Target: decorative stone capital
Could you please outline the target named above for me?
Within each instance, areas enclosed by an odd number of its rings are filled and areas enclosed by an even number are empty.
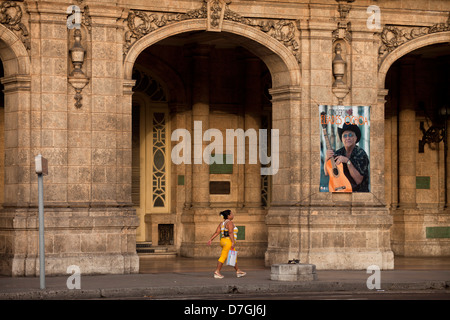
[[[1,82],[4,86],[4,92],[5,94],[13,92],[24,91],[30,91],[31,85],[31,77],[27,75],[14,75],[10,76],[2,77]]]
[[[126,95],[130,95],[130,97],[133,93],[133,87],[135,86],[136,82],[137,81],[132,79],[130,80],[124,80],[123,85],[123,94]]]
[[[386,89],[379,89],[378,92],[377,98],[377,102],[380,104],[384,104],[386,101],[386,96],[388,95],[388,91],[390,90]]]
[[[269,89],[269,93],[272,97],[272,102],[276,102],[280,101],[289,100],[291,101],[295,99],[297,100],[301,100],[301,87],[297,86],[284,86],[282,87],[281,87]]]

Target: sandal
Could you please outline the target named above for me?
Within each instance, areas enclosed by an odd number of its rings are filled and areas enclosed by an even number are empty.
[[[236,276],[239,278],[245,276],[246,274],[246,272],[241,271],[237,271],[239,272],[236,272]]]
[[[219,279],[225,278],[224,277],[224,276],[216,272],[214,272],[214,278]]]

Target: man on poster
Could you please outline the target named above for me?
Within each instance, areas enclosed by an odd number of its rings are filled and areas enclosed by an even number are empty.
[[[321,165],[320,188],[320,192],[370,192],[370,167],[369,163],[370,155],[370,107],[366,106],[340,106],[320,105],[319,107],[321,130],[322,128],[321,143]]]
[[[343,164],[343,170],[344,174],[351,184],[353,192],[369,192],[369,159],[366,153],[363,149],[356,145],[361,140],[361,132],[358,126],[355,124],[344,123],[343,127],[338,129],[339,137],[344,146],[335,152],[329,148],[326,152],[326,162],[333,157],[337,166],[338,165]],[[329,175],[327,168],[325,166],[325,175]]]

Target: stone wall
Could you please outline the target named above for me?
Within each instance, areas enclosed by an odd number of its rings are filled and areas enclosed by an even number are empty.
[[[0,215],[0,237],[1,273],[16,276],[37,274],[37,181],[34,171],[34,156],[40,153],[49,160],[49,175],[44,178],[45,186],[47,270],[52,274],[64,274],[68,265],[79,264],[82,273],[121,273],[138,272],[138,259],[135,248],[135,231],[140,222],[131,201],[133,68],[143,51],[164,40],[183,41],[195,34],[206,34],[212,44],[223,36],[230,44],[243,47],[267,67],[271,77],[272,128],[280,131],[280,169],[271,179],[272,191],[269,212],[260,207],[248,211],[242,203],[252,206],[256,180],[245,180],[245,186],[226,200],[208,195],[208,165],[172,167],[172,178],[184,174],[189,185],[176,187],[170,213],[178,224],[175,237],[181,255],[197,256],[216,255],[204,246],[212,227],[217,224],[216,208],[231,207],[242,214],[242,223],[258,226],[247,234],[259,246],[253,252],[253,242],[241,243],[250,256],[261,256],[267,243],[265,255],[267,264],[284,263],[293,258],[317,265],[318,269],[360,269],[374,263],[385,269],[393,269],[393,253],[390,246],[391,230],[401,237],[401,226],[389,210],[390,193],[386,188],[395,188],[395,181],[386,181],[386,135],[389,125],[385,120],[386,76],[393,62],[415,49],[449,41],[449,2],[443,0],[359,1],[213,1],[196,1],[192,0],[151,2],[135,0],[130,2],[104,1],[100,2],[76,1],[81,11],[80,42],[74,29],[67,29],[68,3],[53,1],[0,2],[6,10],[0,28],[0,56],[4,69],[4,187],[3,208]],[[319,104],[371,105],[371,192],[366,194],[336,194],[319,192],[320,150]],[[187,82],[191,81],[196,90],[185,94],[188,99],[173,99],[169,105],[175,126],[192,128],[193,120],[203,120],[211,126],[219,125],[220,117],[211,112],[211,97],[205,90],[205,66],[199,58],[193,79],[178,79],[182,85],[167,81],[171,96],[179,97]],[[400,158],[403,176],[412,179],[415,174],[424,174],[427,169],[422,160],[414,164]],[[342,83],[336,84],[333,61],[339,43],[346,65]],[[422,207],[411,216],[448,226],[435,211]],[[368,28],[368,5],[378,5],[381,11],[381,26],[377,29]],[[424,204],[442,196],[442,184],[428,192],[415,192]],[[76,44],[87,50],[81,67],[72,63],[70,51]],[[410,128],[418,122],[407,115],[401,127]],[[247,166],[241,171],[254,178],[253,167]],[[182,66],[174,62],[173,74],[183,73]],[[405,146],[418,144],[411,136]],[[221,64],[213,66],[227,72],[227,67]],[[212,86],[227,85],[216,79]],[[418,251],[412,249],[400,252],[411,254]],[[429,175],[441,174],[440,167]],[[416,165],[416,172],[409,172],[411,165]],[[405,204],[410,193],[403,192]],[[250,111],[251,102],[243,102]],[[414,222],[405,222],[414,230]]]

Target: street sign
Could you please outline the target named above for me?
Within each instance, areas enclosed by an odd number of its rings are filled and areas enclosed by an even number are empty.
[[[48,162],[46,158],[42,157],[43,156],[39,154],[39,155],[35,157],[35,166],[36,172],[37,174],[48,175]]]

